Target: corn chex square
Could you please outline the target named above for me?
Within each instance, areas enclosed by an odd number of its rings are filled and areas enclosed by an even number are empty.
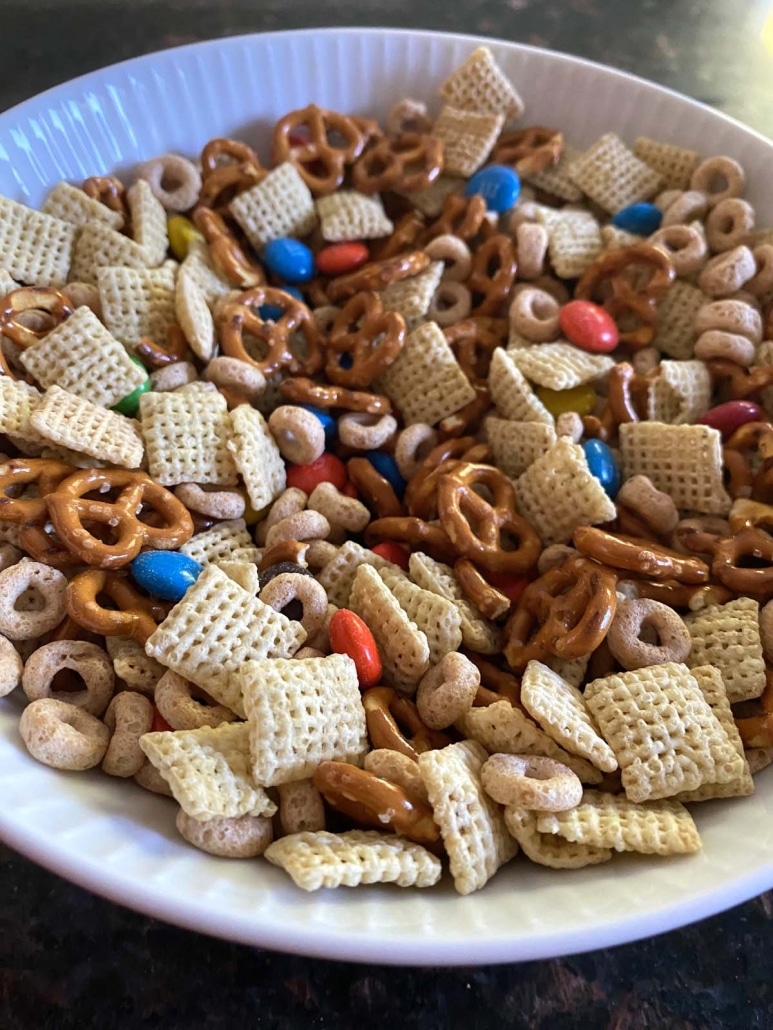
[[[435,218],[441,214],[447,196],[451,193],[461,192],[465,183],[464,178],[440,174],[428,187],[415,191],[393,190],[397,193],[409,199],[414,207],[426,217]]]
[[[236,467],[243,478],[251,504],[257,512],[265,507],[284,491],[286,484],[286,468],[280,452],[264,418],[259,411],[247,405],[240,405],[230,412],[230,433],[227,446]]]
[[[174,307],[175,319],[180,326],[193,353],[203,361],[207,361],[213,356],[215,347],[215,333],[214,322],[204,290],[200,287],[195,274],[183,265],[178,272],[174,297]]]
[[[481,616],[477,609],[465,597],[451,567],[435,560],[421,552],[413,552],[409,559],[409,570],[411,579],[423,589],[448,600],[453,603],[459,613],[461,635],[464,646],[475,652],[485,654],[496,654],[501,652],[501,632],[495,624]]]
[[[696,360],[677,361],[663,360],[659,366],[659,374],[651,384],[648,395],[648,420],[673,424],[693,424],[710,408],[712,392],[712,383],[711,376],[704,362]]]
[[[357,571],[361,565],[368,564],[378,570],[391,567],[392,563],[352,540],[346,540],[333,557],[318,573],[317,579],[326,591],[329,602],[339,607],[348,607],[350,594]]]
[[[200,729],[145,733],[140,739],[140,747],[170,787],[173,795],[187,815],[201,821],[217,817],[272,816],[278,807],[254,779],[250,770],[249,727],[244,723],[224,723],[217,727],[204,727]]]
[[[135,421],[94,404],[54,385],[48,389],[30,417],[31,426],[48,441],[87,455],[100,461],[127,468],[138,468],[143,464],[144,448],[141,434]]]
[[[604,247],[600,226],[595,219],[586,215],[575,217],[564,217],[556,219],[548,228],[549,241],[548,248],[549,258],[555,272],[559,277],[569,279],[579,278],[600,254]]]
[[[175,302],[175,263],[169,262],[158,268],[136,269],[121,267],[98,268],[97,279],[104,323],[113,335],[130,349],[134,348],[143,336],[147,336],[163,346],[166,342],[167,330],[176,321]]]
[[[705,783],[723,783],[733,780],[743,773],[743,761],[704,696],[696,679],[685,665],[670,662],[633,671],[610,675],[593,681],[586,686],[584,698],[603,735],[615,753],[621,770],[623,786],[629,799],[635,802],[655,800],[698,788]]]
[[[545,453],[557,440],[554,426],[541,422],[519,422],[490,416],[485,423],[486,437],[492,452],[496,466],[510,478],[515,478],[523,473],[534,461]]]
[[[475,399],[475,391],[459,365],[440,327],[434,322],[426,322],[408,334],[403,348],[397,358],[375,382],[378,391],[387,395],[399,410],[406,426],[416,423],[436,424]]]
[[[147,450],[150,475],[162,486],[171,486],[186,483],[233,485],[237,482],[236,467],[227,445],[231,435],[231,424],[225,398],[210,384],[196,382],[172,392],[142,394],[140,402],[140,416],[142,432]]]
[[[507,120],[518,118],[523,113],[524,105],[514,86],[502,71],[488,47],[482,46],[475,49],[442,83],[439,89],[439,95],[444,102],[460,109],[502,115]]]
[[[207,565],[225,560],[231,559],[235,551],[254,546],[244,518],[222,521],[210,528],[194,535],[180,548],[181,552],[203,565]]]
[[[572,180],[570,172],[573,163],[583,152],[565,142],[558,161],[539,172],[526,176],[526,181],[538,189],[570,203],[575,203],[582,200],[582,191]]]
[[[732,502],[723,485],[723,464],[721,435],[717,430],[707,426],[695,425],[670,425],[654,421],[622,424],[619,430],[624,480],[640,474],[649,477],[656,488],[670,495],[678,508],[708,514],[727,515]]]
[[[250,749],[255,780],[265,786],[274,786],[309,778],[322,761],[341,761],[359,765],[369,749],[365,715],[354,661],[348,655],[334,654],[323,658],[250,660],[236,673],[250,727]]]
[[[206,567],[195,583],[146,642],[146,653],[177,673],[206,690],[214,699],[244,718],[245,712],[238,678],[234,675],[248,659],[290,657],[304,642],[306,634],[300,623],[291,621],[240,587],[215,565]]]
[[[230,211],[247,236],[253,246],[258,250],[273,239],[284,237],[304,237],[316,226],[317,216],[312,195],[302,177],[290,162],[285,162],[275,168],[259,183],[238,195],[229,205]]]
[[[614,359],[602,354],[590,354],[567,342],[558,342],[539,344],[511,353],[512,360],[529,381],[554,390],[566,390],[602,378],[615,363]]]
[[[507,831],[500,807],[488,797],[482,786],[480,771],[488,756],[484,748],[474,741],[467,740],[421,754],[419,758],[419,771],[426,788],[435,821],[439,827],[449,859],[450,869],[456,890],[463,896],[483,887],[499,868],[516,854],[517,844]]]
[[[701,160],[699,152],[678,145],[640,136],[634,142],[633,151],[636,157],[662,177],[662,190],[688,190],[691,177]]]
[[[382,834],[375,830],[351,830],[336,834],[326,831],[307,831],[289,835],[273,842],[264,853],[264,857],[287,872],[298,887],[306,891],[343,886],[354,887],[364,884],[391,883],[401,887],[429,887],[437,883],[442,873],[441,862],[422,846],[397,836]]]
[[[612,858],[612,849],[595,847],[589,845],[573,843],[560,836],[549,833],[541,833],[538,829],[538,819],[542,813],[512,806],[506,806],[504,810],[504,818],[507,829],[517,842],[525,855],[534,863],[556,869],[577,869],[605,862]]]
[[[380,238],[390,235],[394,229],[394,224],[386,215],[380,197],[376,195],[366,196],[354,190],[339,190],[332,194],[317,198],[316,207],[322,238],[328,242],[337,242]]]
[[[204,241],[195,239],[190,241],[187,254],[180,267],[178,274],[178,283],[181,278],[192,281],[204,295],[207,305],[211,308],[223,297],[230,293],[232,288],[231,284],[219,275],[215,269],[210,258],[208,245]]]
[[[167,219],[165,210],[145,179],[138,179],[127,191],[127,199],[130,215],[134,240],[145,252],[147,265],[154,267],[160,265],[167,255],[168,247]]]
[[[595,143],[572,163],[569,173],[572,179],[586,195],[611,214],[615,214],[623,208],[636,202],[647,200],[662,188],[663,177],[638,158],[615,133],[610,132],[601,136]]]
[[[40,209],[44,213],[78,227],[82,227],[91,221],[100,221],[116,230],[121,230],[124,221],[123,216],[99,201],[90,197],[82,190],[62,180],[54,186],[47,196]]]
[[[15,279],[28,285],[49,286],[60,286],[66,282],[72,257],[76,231],[72,224],[26,206],[4,197],[0,196],[0,265]]]
[[[441,260],[430,264],[426,270],[418,275],[398,281],[388,286],[379,294],[384,311],[394,311],[402,315],[409,333],[424,321],[433,297],[441,281],[444,265]]]
[[[545,547],[569,541],[575,529],[581,525],[592,525],[609,521],[616,517],[616,508],[597,479],[590,471],[583,449],[562,436],[520,476],[515,485],[518,510],[534,525]]]
[[[95,404],[107,408],[112,407],[143,384],[147,377],[145,370],[132,361],[125,349],[104,326],[89,307],[83,306],[76,309],[70,317],[20,354],[20,362],[44,388],[55,385]]]
[[[16,381],[3,374],[0,378],[0,432],[14,438],[23,443],[36,447],[43,446],[47,441],[31,425],[31,414],[39,406],[42,396],[36,388],[21,380]]]
[[[571,842],[599,848],[611,848],[618,852],[631,851],[646,854],[669,855],[697,852],[702,846],[695,824],[688,810],[676,800],[663,800],[635,803],[624,796],[586,790],[579,806],[565,812],[541,813],[537,819],[538,830],[543,833],[553,833]]]
[[[96,284],[98,269],[104,267],[124,267],[138,269],[146,268],[150,264],[146,252],[138,243],[114,229],[102,221],[91,220],[76,235],[69,275],[69,280]]]
[[[678,278],[672,283],[663,299],[658,306],[657,333],[652,344],[663,353],[676,360],[686,360],[692,358],[697,334],[694,324],[697,313],[709,299],[697,286]]]
[[[462,642],[461,623],[460,613],[453,603],[432,592],[423,589],[407,578],[401,570],[384,568],[377,573],[391,591],[408,617],[427,637],[431,665],[438,664],[446,653],[457,651]]]
[[[488,157],[504,124],[504,119],[502,115],[458,109],[447,104],[442,109],[433,126],[431,135],[442,141],[444,157],[444,170],[447,175],[469,177],[483,165]]]
[[[689,614],[684,619],[693,644],[686,662],[691,667],[711,665],[720,672],[730,704],[759,697],[765,689],[765,668],[759,626],[759,602],[747,597],[740,597],[721,605],[711,605],[698,612]]]
[[[371,565],[363,564],[357,569],[347,605],[369,625],[384,665],[384,682],[405,693],[414,693],[421,678],[429,667],[430,650],[427,637],[408,616],[376,570]]]
[[[539,422],[554,426],[555,420],[536,395],[526,379],[515,363],[513,353],[497,348],[493,353],[489,372],[488,385],[499,415],[505,419],[517,422]]]

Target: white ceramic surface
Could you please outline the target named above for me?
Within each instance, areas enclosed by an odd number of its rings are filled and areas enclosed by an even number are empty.
[[[705,848],[697,857],[667,860],[624,857],[582,872],[549,872],[517,859],[481,892],[460,899],[447,882],[427,892],[374,887],[307,894],[295,889],[285,875],[262,861],[229,863],[195,851],[176,838],[173,803],[99,774],[60,774],[37,764],[25,753],[18,736],[19,699],[0,699],[0,835],[12,846],[65,877],[123,904],[187,927],[252,944],[320,956],[409,964],[465,964],[532,959],[611,945],[670,929],[716,912],[773,886],[773,774],[763,774],[755,797],[694,808]],[[195,155],[207,139],[220,134],[246,138],[267,158],[268,126],[283,112],[312,102],[354,113],[383,115],[391,103],[407,94],[434,101],[437,84],[480,40],[470,37],[387,30],[310,30],[228,39],[155,54],[93,73],[47,92],[0,116],[0,193],[38,205],[53,182],[114,170],[128,171],[135,162],[171,149]],[[764,191],[773,145],[750,130],[694,102],[633,77],[580,60],[519,45],[490,41],[491,48],[526,100],[525,124],[560,125],[571,143],[585,145],[610,128],[629,140],[642,133],[692,146],[706,154],[729,152],[745,164],[760,223],[773,223],[773,190]]]

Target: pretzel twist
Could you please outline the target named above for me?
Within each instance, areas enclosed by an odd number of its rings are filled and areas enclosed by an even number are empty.
[[[406,325],[403,316],[394,311],[384,311],[381,299],[374,291],[364,291],[351,297],[342,310],[336,315],[328,337],[325,370],[327,377],[333,384],[353,388],[366,388],[395,361],[404,345],[406,336]],[[348,355],[351,362],[347,368],[341,361],[342,355]]]
[[[119,574],[99,569],[90,569],[75,575],[66,588],[65,601],[68,614],[79,626],[92,632],[106,636],[126,636],[144,644],[167,614],[166,606],[152,601],[138,593],[124,577]],[[107,597],[115,603],[116,609],[105,608],[99,602],[99,597]]]

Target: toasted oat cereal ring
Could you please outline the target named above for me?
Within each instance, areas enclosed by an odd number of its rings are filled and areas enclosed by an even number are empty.
[[[435,322],[442,327],[451,326],[465,319],[470,315],[472,306],[472,298],[469,288],[463,283],[447,280],[440,282],[431,300],[427,313],[427,318]]]
[[[661,580],[672,579],[689,585],[705,583],[709,577],[709,569],[706,563],[696,558],[687,558],[680,553],[653,543],[649,540],[608,533],[595,527],[583,526],[576,529],[573,536],[574,546],[583,554],[610,568],[630,571],[648,579]]]
[[[727,198],[738,197],[742,196],[746,187],[746,175],[741,165],[730,157],[724,156],[716,156],[704,160],[693,172],[690,181],[690,189],[703,192],[706,196],[709,207],[714,207]]]
[[[93,715],[100,716],[104,713],[113,696],[115,677],[112,661],[103,649],[94,644],[83,641],[59,640],[43,645],[33,652],[25,663],[22,679],[22,688],[30,701],[56,696],[54,681],[58,673],[66,669],[72,670],[83,681],[84,689],[66,693],[67,702],[83,709]]]
[[[149,760],[146,760],[138,772],[132,779],[144,789],[156,794],[169,797],[173,796],[172,790],[167,782]]]
[[[755,226],[755,211],[749,203],[736,197],[731,197],[718,202],[709,213],[706,222],[706,239],[712,252],[717,253],[728,250],[736,246],[747,242]]]
[[[145,756],[139,745],[140,737],[151,731],[154,717],[153,703],[142,694],[134,691],[122,691],[113,698],[104,715],[105,724],[112,734],[101,767],[103,772],[116,777],[126,778],[137,774],[145,762]]]
[[[283,612],[295,621],[299,621],[306,631],[306,637],[312,647],[318,635],[325,625],[328,609],[327,595],[323,587],[312,576],[295,573],[282,573],[270,580],[260,591],[260,600],[279,612]],[[294,602],[298,602],[302,608],[301,618],[297,618],[285,611]]]
[[[428,133],[432,126],[432,120],[428,113],[427,105],[421,101],[411,98],[405,98],[393,105],[389,110],[386,121],[387,131],[394,136],[407,132]]]
[[[8,638],[0,635],[0,697],[8,696],[21,682],[23,663],[19,653]]]
[[[606,638],[610,651],[626,671],[669,662],[683,663],[690,652],[691,644],[690,633],[682,620],[670,606],[654,600],[640,598],[618,603],[616,614]],[[643,637],[648,631],[656,637],[657,643],[648,642]]]
[[[383,447],[392,439],[397,429],[397,420],[390,414],[378,416],[363,413],[351,412],[343,415],[338,420],[338,434],[342,444],[357,450],[377,450]]]
[[[415,704],[405,697],[401,696],[391,687],[378,686],[369,689],[362,694],[362,703],[365,710],[368,733],[375,748],[384,748],[400,752],[413,760],[418,760],[418,755],[425,751],[443,747],[450,742],[445,734],[431,730],[422,720]],[[401,727],[405,727],[410,737]]]
[[[667,494],[657,489],[649,478],[643,475],[636,475],[625,481],[616,497],[616,503],[630,509],[657,533],[665,535],[674,531],[679,520],[679,514],[673,499]]]
[[[438,441],[437,433],[433,427],[423,423],[415,423],[401,431],[396,439],[394,456],[400,473],[406,481],[410,481],[418,470],[421,463],[430,451],[436,446]]]
[[[327,538],[331,530],[330,523],[320,512],[306,510],[287,516],[271,526],[266,535],[266,546],[270,547],[286,540],[304,541]]]
[[[470,250],[465,241],[454,235],[447,234],[445,235],[437,236],[426,245],[425,251],[433,262],[440,260],[447,262],[442,275],[441,281],[452,281],[462,283],[467,280],[471,271],[472,258]]]
[[[65,600],[67,612],[80,627],[105,636],[129,636],[143,644],[167,615],[166,606],[140,595],[122,575],[98,569],[90,569],[74,576],[66,588]],[[116,609],[103,607],[99,602],[100,597],[106,597],[116,605]]]
[[[675,224],[662,227],[649,237],[649,242],[663,250],[669,256],[677,276],[682,277],[688,276],[700,270],[708,258],[708,248],[704,235],[692,225]]]
[[[281,405],[272,412],[268,420],[268,426],[283,457],[291,463],[305,465],[317,460],[325,450],[325,432],[321,422],[313,413],[301,407],[293,405]]]
[[[60,325],[73,313],[73,309],[62,292],[53,288],[29,286],[13,290],[5,296],[0,304],[0,334],[10,340],[20,348],[25,349],[36,343],[53,329]]]
[[[30,640],[41,636],[57,627],[66,614],[65,604],[66,578],[61,572],[46,565],[26,558],[0,573],[0,633],[12,640]],[[42,605],[41,609],[21,611],[17,607],[20,598],[27,591],[34,591],[41,597]]]
[[[209,489],[194,483],[182,483],[175,487],[173,494],[190,510],[220,520],[231,520],[241,518],[246,510],[246,502],[243,494],[237,489],[222,488]]]
[[[261,371],[252,364],[237,358],[220,355],[210,360],[204,372],[204,378],[219,387],[225,387],[235,390],[252,401],[258,400],[265,393],[266,381]]]
[[[326,826],[324,803],[321,795],[310,779],[306,779],[278,785],[277,790],[279,797],[279,822],[284,835],[303,832],[311,832],[324,830]]]
[[[264,816],[217,817],[203,821],[195,819],[180,809],[176,817],[176,827],[181,836],[189,843],[201,850],[218,857],[239,859],[244,858],[253,858],[262,855],[273,839],[272,819]]]
[[[759,624],[761,640],[764,655],[766,662],[773,664],[773,602],[769,602],[761,608],[759,618]]]
[[[309,509],[320,512],[328,521],[333,528],[341,528],[353,533],[359,533],[366,527],[370,520],[370,513],[367,507],[355,498],[344,495],[331,483],[324,482],[319,484],[309,497],[308,504]]]
[[[450,652],[443,657],[439,663],[431,668],[420,680],[416,697],[416,704],[418,712],[425,725],[434,730],[441,730],[450,726],[472,707],[480,682],[480,672],[472,662],[459,652]]]
[[[198,380],[198,373],[194,365],[189,362],[176,361],[153,371],[149,377],[151,389],[156,392],[171,392]]]
[[[198,200],[203,178],[193,162],[179,155],[167,153],[138,165],[136,177],[146,179],[152,192],[166,210],[176,212],[186,211],[194,207]]]
[[[697,280],[698,287],[711,297],[728,298],[740,290],[757,274],[757,265],[752,251],[745,245],[738,245],[711,258],[704,266]]]
[[[763,298],[773,287],[773,244],[762,244],[752,250],[757,266],[757,274],[744,284],[744,290],[756,298]]]
[[[709,330],[702,333],[695,342],[694,351],[694,357],[700,360],[707,361],[715,359],[730,361],[742,367],[749,367],[755,359],[756,351],[755,343],[743,336],[718,330]]]
[[[559,323],[559,315],[560,307],[556,300],[548,293],[535,287],[527,287],[519,291],[510,306],[509,314],[512,325],[525,338],[533,342],[543,343],[556,340],[560,334]]]
[[[732,299],[718,300],[705,304],[698,310],[693,323],[695,331],[699,334],[712,330],[718,330],[743,336],[754,343],[761,343],[763,336],[763,323],[760,313],[750,304],[743,301]]]
[[[381,778],[396,784],[404,789],[408,795],[425,804],[428,803],[427,791],[418,768],[418,762],[403,753],[389,748],[378,748],[369,752],[365,757],[363,764],[364,769]]]
[[[675,195],[664,208],[661,225],[665,227],[680,224],[689,224],[695,222],[702,222],[708,209],[708,197],[702,190],[688,190],[686,191],[676,191]]]
[[[542,756],[526,755],[494,754],[481,767],[481,782],[486,793],[498,803],[536,811],[564,811],[576,807],[582,799],[582,785],[578,776],[566,766],[555,760]]]
[[[236,714],[223,705],[215,704],[205,691],[186,680],[171,670],[167,670],[156,685],[154,693],[154,702],[161,715],[173,730],[188,730],[199,729],[206,726],[214,728],[224,723],[232,722],[237,718]]]
[[[91,769],[102,761],[110,740],[110,731],[98,718],[72,704],[50,698],[43,698],[28,705],[22,713],[19,725],[19,732],[30,754],[41,763],[54,768],[73,771]]]

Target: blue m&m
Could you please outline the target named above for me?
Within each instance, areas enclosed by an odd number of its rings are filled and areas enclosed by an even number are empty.
[[[407,485],[399,470],[394,457],[382,451],[371,450],[364,453],[364,457],[369,460],[374,467],[391,485],[398,499],[402,498]]]
[[[298,240],[291,238],[279,238],[269,242],[263,250],[262,259],[266,267],[272,274],[289,283],[304,283],[310,281],[314,274],[314,255],[310,248]]]
[[[583,444],[583,448],[590,473],[600,482],[604,490],[610,498],[614,499],[620,488],[621,482],[620,473],[612,451],[607,444],[598,439],[590,439]]]
[[[336,441],[338,433],[337,430],[337,421],[328,411],[310,405],[302,404],[301,407],[315,415],[322,425],[325,435],[325,442],[328,449],[332,448]]]
[[[137,584],[150,594],[163,600],[174,602],[180,601],[189,588],[195,583],[202,571],[202,566],[196,561],[183,553],[172,551],[151,550],[140,553],[131,563],[131,573]]]
[[[612,223],[615,227],[633,234],[644,236],[649,236],[660,228],[663,216],[662,211],[652,203],[640,202],[626,206],[616,213],[612,219]]]
[[[509,211],[514,205],[520,193],[521,185],[520,178],[513,168],[503,165],[490,165],[481,169],[470,178],[465,189],[465,196],[481,195],[484,199],[488,210],[499,213]]]

